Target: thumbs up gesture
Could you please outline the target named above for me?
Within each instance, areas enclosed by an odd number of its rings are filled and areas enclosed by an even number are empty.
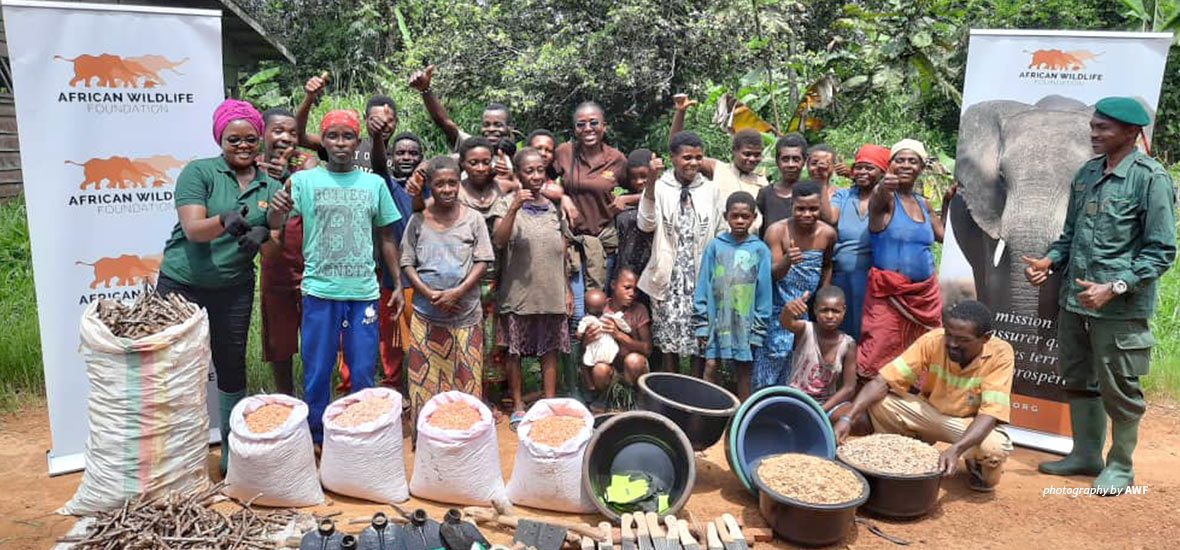
[[[329,75],[328,71],[324,71],[318,76],[311,77],[305,84],[304,89],[306,94],[314,98],[320,94],[326,85]]]
[[[1041,286],[1046,282],[1050,272],[1051,262],[1048,258],[1034,259],[1025,255],[1020,259],[1027,264],[1025,271],[1025,275],[1028,282],[1034,286]]]
[[[798,319],[806,315],[808,307],[807,306],[807,301],[810,296],[810,291],[805,291],[803,295],[787,302],[784,306],[784,310],[794,319]]]
[[[796,265],[802,262],[804,259],[801,248],[797,247],[789,233],[787,234],[787,247],[786,251],[790,259],[791,265]]]
[[[852,175],[851,171],[845,160],[845,159],[842,153],[837,156],[837,162],[833,169],[836,174],[842,177],[851,179]]]
[[[435,65],[431,64],[424,69],[416,72],[410,77],[409,84],[410,87],[422,93],[429,91],[433,72]]]

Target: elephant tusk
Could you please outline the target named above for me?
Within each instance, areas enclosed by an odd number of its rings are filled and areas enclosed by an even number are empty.
[[[1004,239],[1000,239],[995,250],[993,258],[993,267],[997,267],[1001,260],[1006,247],[1006,243]]]

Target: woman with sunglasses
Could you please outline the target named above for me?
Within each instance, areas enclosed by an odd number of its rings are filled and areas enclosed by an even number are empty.
[[[260,113],[248,102],[226,99],[213,113],[213,137],[221,148],[221,156],[196,160],[185,166],[176,182],[175,197],[178,221],[166,243],[157,286],[160,294],[176,293],[206,309],[209,317],[209,337],[219,396],[220,431],[222,439],[220,469],[223,476],[227,467],[229,420],[231,408],[246,395],[245,353],[255,284],[254,257],[262,247],[267,254],[280,252],[278,244],[269,239],[271,230],[280,228],[292,206],[291,198],[282,185],[256,164],[262,140],[264,125]]]
[[[626,155],[603,142],[607,127],[603,107],[592,101],[585,101],[575,109],[573,118],[575,139],[557,146],[554,152],[553,171],[559,177],[563,193],[570,199],[563,204],[574,237],[573,243],[579,250],[579,266],[571,272],[571,286],[574,297],[574,313],[570,320],[571,326],[576,327],[584,313],[584,293],[587,288],[608,288],[608,279],[619,243],[614,223],[615,216],[629,205],[638,203],[639,194],[615,196],[615,188],[626,184]],[[581,355],[576,349],[571,354]]]

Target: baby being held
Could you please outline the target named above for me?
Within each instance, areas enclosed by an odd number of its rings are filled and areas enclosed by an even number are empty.
[[[603,326],[602,319],[610,319],[618,330],[630,334],[632,329],[624,320],[621,312],[604,313],[607,302],[607,296],[601,289],[590,289],[585,292],[584,300],[586,314],[578,324],[576,336],[581,339],[589,327],[594,326],[600,329],[597,337],[586,343],[583,358],[584,366],[593,366],[600,364],[611,365],[619,351],[619,346],[613,336],[607,332],[601,330]]]

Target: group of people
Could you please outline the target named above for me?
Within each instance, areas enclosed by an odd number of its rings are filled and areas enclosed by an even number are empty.
[[[917,186],[928,159],[924,144],[908,138],[887,147],[865,143],[848,166],[834,149],[792,132],[772,145],[779,178],[772,182],[759,172],[764,136],[750,129],[734,133],[731,160],[706,158],[701,137],[683,129],[684,114],[695,102],[677,94],[666,156],[643,148],[626,155],[607,144],[607,112],[590,100],[573,109],[571,141],[561,143],[551,131],[535,129],[520,143],[508,107],[488,104],[475,136],[461,130],[431,90],[432,67],[409,78],[453,151],[429,158],[418,136],[397,130],[397,106],[385,95],[372,96],[363,114],[336,109],[323,116],[317,134],[307,130],[308,115],[325,81],[313,76],[296,113],[276,108],[260,113],[247,103],[228,99],[213,114],[213,133],[223,155],[191,162],[176,181],[177,224],[167,243],[158,286],[162,292],[178,292],[208,309],[224,439],[230,408],[245,395],[245,348],[254,290],[254,254],[261,251],[261,306],[264,360],[271,363],[279,392],[294,393],[291,358],[299,352],[313,438],[322,438],[321,416],[331,397],[331,372],[339,367],[344,392],[369,387],[375,380],[404,392],[412,419],[431,396],[452,389],[483,397],[486,381],[504,373],[512,396],[511,427],[524,417],[521,358],[539,357],[542,395],[557,397],[560,363],[576,364],[586,399],[596,409],[613,383],[632,384],[651,368],[674,371],[687,359],[694,375],[719,383],[732,382],[740,399],[772,384],[796,386],[829,410],[841,441],[857,425],[951,443],[940,466],[950,475],[965,456],[973,489],[992,490],[1012,445],[1005,431],[1014,363],[1012,347],[991,334],[992,313],[980,302],[964,301],[943,309],[931,246],[941,238],[952,186],[936,213]],[[1050,255],[1055,266],[1066,258],[1057,246]],[[835,185],[834,174],[852,180],[849,188]]]

